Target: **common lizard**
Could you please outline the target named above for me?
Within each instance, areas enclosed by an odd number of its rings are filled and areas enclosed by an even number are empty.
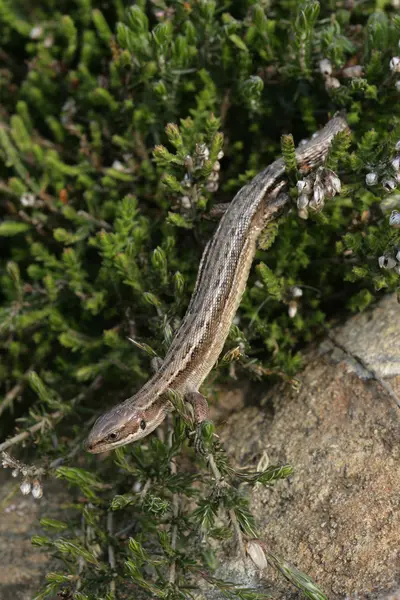
[[[256,240],[265,225],[290,205],[290,197],[281,192],[286,184],[284,159],[279,158],[257,175],[237,193],[223,216],[215,233],[208,243],[202,256],[195,286],[187,311],[159,369],[137,393],[99,417],[92,429],[86,442],[86,449],[93,453],[103,452],[143,438],[155,429],[173,408],[167,392],[172,389],[193,405],[196,420],[199,424],[207,418],[207,400],[199,393],[199,388],[211,370],[221,352],[247,283],[249,272],[256,250]],[[334,136],[348,127],[343,116],[336,115],[315,135],[306,143],[295,150],[299,173],[306,174],[321,165],[326,157]]]

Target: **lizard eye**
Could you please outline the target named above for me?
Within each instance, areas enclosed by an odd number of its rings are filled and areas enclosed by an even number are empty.
[[[118,433],[117,432],[114,432],[110,433],[107,437],[107,439],[111,441],[115,441],[118,437]]]
[[[146,421],[142,419],[140,422],[140,427],[143,431],[146,427]]]

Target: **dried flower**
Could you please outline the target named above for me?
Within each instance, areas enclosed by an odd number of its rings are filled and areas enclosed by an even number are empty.
[[[367,185],[370,186],[374,185],[376,184],[378,180],[378,176],[376,172],[371,172],[367,174],[365,180]]]
[[[297,286],[293,286],[290,291],[291,291],[291,295],[295,298],[298,298],[303,296],[303,292],[302,289]]]
[[[396,156],[393,160],[391,164],[393,168],[395,171],[399,171],[400,169],[400,156]]]
[[[187,210],[191,208],[191,202],[189,197],[187,196],[182,196],[181,199],[181,204],[182,208],[187,209]]]
[[[336,194],[340,194],[341,190],[341,182],[338,176],[332,171],[328,171],[325,181],[325,188],[328,196],[331,197],[335,196]]]
[[[268,567],[268,564],[264,550],[261,543],[257,539],[253,539],[248,542],[246,546],[246,550],[251,559],[258,568],[262,570]]]
[[[392,179],[385,179],[382,183],[383,188],[388,192],[391,192],[396,189],[396,181]]]
[[[303,193],[298,197],[297,202],[297,206],[299,210],[303,209],[307,207],[309,203],[309,197],[305,194]]]
[[[24,480],[20,486],[20,492],[21,490],[22,494],[27,495],[30,493],[31,489],[31,484],[28,480]]]
[[[323,206],[324,202],[325,194],[325,189],[320,185],[314,185],[313,197],[308,206],[314,210],[321,210]]]
[[[294,318],[296,316],[298,309],[298,307],[297,302],[293,301],[291,301],[288,306],[288,314],[290,318]]]
[[[212,171],[209,176],[208,179],[208,181],[218,181],[219,177],[219,173],[216,171]]]
[[[185,173],[183,180],[182,179],[181,184],[183,187],[190,188],[192,184],[191,178],[189,174],[187,173]]]
[[[31,193],[23,193],[20,199],[22,206],[27,207],[33,207],[35,204],[35,195]]]
[[[400,212],[396,210],[393,210],[390,216],[389,221],[389,225],[395,228],[400,228]]]
[[[312,190],[312,183],[310,179],[302,179],[304,180],[299,180],[297,183],[297,188],[299,193],[310,194]]]
[[[332,66],[331,62],[327,58],[323,59],[319,62],[319,68],[322,75],[326,76],[330,76],[332,73]]]
[[[340,87],[341,87],[340,81],[337,78],[333,77],[327,77],[325,81],[325,85],[326,89],[336,89]]]
[[[363,73],[363,66],[361,65],[355,65],[353,66],[347,67],[342,70],[342,73],[343,77],[348,78],[357,78],[362,77]]]
[[[218,190],[218,183],[212,181],[207,184],[206,189],[209,192],[214,192]]]
[[[391,58],[389,65],[391,71],[396,73],[400,72],[400,57],[396,56]]]
[[[39,481],[40,480],[34,480],[32,488],[32,494],[34,498],[38,499],[42,497],[43,495],[43,489]]]
[[[184,165],[186,169],[190,172],[192,172],[194,166],[192,157],[190,155],[186,155],[185,159],[184,160]]]
[[[303,208],[298,210],[298,216],[302,219],[307,220],[309,215],[307,207]]]
[[[393,269],[396,265],[396,261],[393,257],[384,255],[379,257],[378,262],[380,268],[387,269]]]
[[[43,28],[40,26],[34,26],[30,32],[29,37],[34,40],[40,38],[43,32]]]

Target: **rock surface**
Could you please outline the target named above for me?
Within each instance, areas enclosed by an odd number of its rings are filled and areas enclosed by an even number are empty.
[[[341,348],[329,339],[305,354],[306,369],[299,375],[302,385],[299,393],[280,385],[274,388],[263,401],[264,407],[252,406],[232,414],[220,433],[228,453],[235,458],[237,465],[256,467],[260,460],[274,464],[290,463],[295,469],[294,476],[271,489],[257,487],[252,494],[252,509],[258,520],[260,535],[270,550],[286,559],[313,577],[330,599],[400,599],[400,412],[397,395],[400,391],[400,307],[394,297],[386,297],[372,312],[358,315],[331,333]],[[280,583],[271,569],[259,576],[249,568],[246,584],[267,590],[273,583],[279,599],[300,598],[297,592],[288,592],[289,585]],[[226,556],[221,576],[234,576],[235,567]]]
[[[45,582],[45,575],[54,568],[54,563],[48,554],[32,546],[30,540],[32,536],[36,534],[43,535],[43,530],[38,522],[42,516],[60,518],[63,504],[65,500],[65,489],[59,481],[46,481],[45,496],[39,501],[34,499],[32,495],[24,496],[20,493],[16,480],[11,478],[9,470],[0,469],[0,478],[0,596],[1,600],[31,600]]]

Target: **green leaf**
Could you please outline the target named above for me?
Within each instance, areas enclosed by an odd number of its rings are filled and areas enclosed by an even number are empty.
[[[248,52],[248,49],[246,45],[242,39],[236,34],[232,34],[228,36],[230,40],[236,47],[245,52]]]
[[[5,237],[10,237],[18,235],[18,234],[27,232],[31,227],[28,223],[21,222],[9,220],[0,223],[0,236]]]

